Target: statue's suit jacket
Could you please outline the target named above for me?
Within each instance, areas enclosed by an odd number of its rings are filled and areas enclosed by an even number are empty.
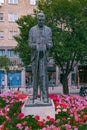
[[[43,30],[41,35],[40,33],[40,29],[37,24],[36,26],[32,27],[29,32],[29,40],[28,44],[29,42],[29,46],[31,49],[31,62],[34,62],[37,57],[38,59],[37,52],[37,45],[39,41],[40,43],[40,37],[42,36],[44,40],[44,43],[42,44],[46,44],[46,49],[45,56],[48,57],[48,54],[49,50],[52,46],[52,33],[50,28],[46,26],[44,26],[42,30]]]

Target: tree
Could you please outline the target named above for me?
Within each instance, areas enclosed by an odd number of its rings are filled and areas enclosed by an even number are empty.
[[[0,56],[0,68],[5,70],[7,73],[9,69],[9,67],[11,63],[10,59],[5,56]]]
[[[57,65],[59,66],[63,75],[63,81],[62,79],[63,89],[63,93],[65,94],[69,94],[69,90],[67,82],[68,76],[70,73],[79,62],[80,64],[87,60],[86,58],[87,54],[87,0],[49,0],[39,0],[38,5],[38,11],[41,10],[45,13],[47,21],[46,21],[48,25],[52,28],[53,36],[53,47],[51,52],[56,64]]]
[[[26,15],[28,16],[24,16],[17,20],[17,22],[19,29],[20,33],[19,36],[16,36],[14,37],[15,39],[18,43],[18,44],[14,49],[15,52],[19,52],[19,56],[22,60],[24,64],[24,66],[26,66],[30,64],[30,49],[28,45],[28,33],[31,27],[35,25],[36,21],[35,17],[34,16]]]
[[[60,68],[63,75],[63,81],[62,79],[63,89],[63,93],[65,94],[69,94],[69,90],[68,86],[67,81],[68,76],[70,73],[78,63],[82,64],[85,60],[86,62],[87,50],[87,26],[87,0],[39,0],[37,3],[37,8],[35,11],[36,15],[38,11],[42,11],[45,13],[46,17],[46,24],[52,29],[53,43],[53,47],[51,51],[51,55],[52,55],[55,61],[56,65],[58,65]],[[24,16],[18,20],[17,23],[19,27],[20,33],[20,35],[14,38],[18,42],[18,44],[15,50],[18,51],[21,58],[25,65],[28,65],[30,62],[30,50],[28,46],[28,32],[30,28],[36,24],[36,18],[31,16]]]

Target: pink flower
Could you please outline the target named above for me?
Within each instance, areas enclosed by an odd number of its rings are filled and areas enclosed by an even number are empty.
[[[57,123],[61,122],[60,121],[60,119],[58,119],[54,122]]]
[[[26,126],[24,130],[30,130],[28,126]]]
[[[12,119],[9,117],[7,117],[7,121],[10,122],[11,122]]]
[[[50,130],[47,128],[42,128],[42,130]]]
[[[17,125],[16,123],[16,127],[20,129],[22,129],[22,124],[18,123]]]
[[[65,124],[66,128],[66,130],[71,130],[71,125],[67,124]]]
[[[50,129],[55,130],[56,130],[56,126],[52,125],[51,124]]]
[[[19,113],[18,116],[19,118],[23,118],[24,116],[24,114],[23,113]]]
[[[0,125],[0,130],[3,130],[4,129],[4,125]]]
[[[20,111],[22,109],[23,105],[24,104],[20,105]]]
[[[42,128],[42,130],[50,130],[50,127],[49,126],[47,127]]]
[[[78,128],[74,128],[74,130],[78,130]]]

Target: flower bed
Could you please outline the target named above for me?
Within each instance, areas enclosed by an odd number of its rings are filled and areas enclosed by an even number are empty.
[[[14,93],[8,92],[10,93],[0,94],[0,130],[87,130],[87,97],[83,97],[68,95],[70,96],[62,95],[58,95],[52,94],[48,96],[52,99],[53,99],[55,106],[55,119],[51,118],[48,114],[47,119],[48,120],[40,120],[40,118],[37,114],[34,118],[33,114],[32,116],[26,116],[26,118],[22,112],[21,114],[21,109],[24,102],[28,97],[27,95],[19,93],[19,92]]]

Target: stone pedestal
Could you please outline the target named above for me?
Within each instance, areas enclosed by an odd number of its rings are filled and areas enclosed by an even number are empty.
[[[39,99],[33,103],[32,102],[29,98],[28,101],[27,99],[22,108],[22,111],[20,112],[24,113],[25,116],[32,115],[36,116],[35,115],[41,116],[40,117],[41,120],[44,119],[46,120],[46,118],[49,114],[50,117],[55,119],[55,109],[54,104],[52,100],[49,101],[49,103],[44,103],[39,100]]]

